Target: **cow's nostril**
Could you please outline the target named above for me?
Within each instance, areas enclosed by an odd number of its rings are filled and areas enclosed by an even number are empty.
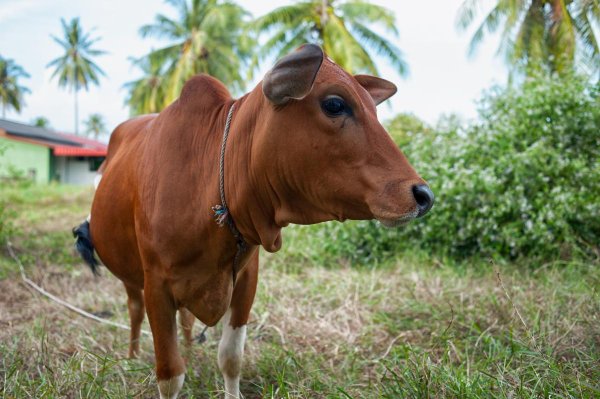
[[[430,210],[433,205],[434,201],[434,195],[428,185],[421,184],[423,185],[416,185],[412,187],[413,194],[418,206],[418,213],[417,217],[420,217],[424,215]]]

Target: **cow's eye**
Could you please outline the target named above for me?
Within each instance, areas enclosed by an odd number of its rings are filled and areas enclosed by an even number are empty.
[[[330,96],[322,101],[321,106],[323,110],[328,116],[332,117],[336,117],[344,114],[351,115],[351,110],[342,98],[337,96]]]

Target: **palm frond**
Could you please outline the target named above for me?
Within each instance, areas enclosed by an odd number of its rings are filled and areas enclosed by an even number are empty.
[[[19,79],[23,78],[27,78],[30,76],[22,67],[18,65],[11,59],[5,59],[0,56],[0,104],[4,110],[13,108],[16,112],[20,112],[24,103],[23,99],[24,95],[31,92],[27,87],[23,86],[19,83]]]
[[[406,66],[397,47],[371,29],[371,25],[381,26],[395,38],[399,34],[393,13],[383,7],[359,0],[339,1],[328,1],[325,14],[320,0],[298,2],[293,5],[280,7],[254,21],[253,28],[262,35],[268,35],[267,41],[256,58],[266,58],[275,52],[279,57],[304,42],[310,42],[322,45],[327,54],[343,67],[353,71],[365,71],[377,73],[375,64],[365,46],[389,60],[402,75],[406,70]]]
[[[578,60],[584,64],[591,64],[593,70],[598,69],[593,66],[594,61],[600,65],[598,58],[598,40],[595,32],[600,22],[600,6],[598,0],[497,0],[493,9],[484,19],[473,35],[469,47],[469,55],[474,54],[475,50],[488,34],[494,33],[502,26],[501,39],[498,53],[504,56],[506,62],[516,71],[531,73],[542,68],[562,74],[573,70]],[[472,24],[481,7],[481,0],[465,0],[457,15],[457,27],[463,30]]]
[[[469,44],[468,53],[469,56],[473,56],[476,52],[478,47],[482,42],[487,34],[491,34],[495,33],[501,24],[506,18],[506,9],[503,7],[501,2],[491,10],[484,19],[473,35]]]
[[[331,15],[329,22],[325,27],[325,32],[324,48],[328,55],[339,65],[351,73],[355,73],[363,71],[374,74],[378,74],[377,68],[370,56],[354,36],[347,29],[343,21],[335,15]]]
[[[309,20],[314,20],[315,16],[315,7],[314,2],[308,1],[278,8],[261,17],[257,18],[253,23],[254,28],[259,31],[265,31],[274,26],[283,26],[290,27],[298,24],[299,22]]]
[[[252,50],[255,44],[255,36],[246,27],[250,14],[241,6],[225,0],[170,0],[169,3],[177,9],[178,15],[175,19],[169,19],[161,15],[156,17],[154,23],[140,28],[140,34],[144,37],[152,35],[167,38],[171,43],[163,48],[154,50],[145,57],[153,58],[153,62],[160,65],[161,90],[157,90],[155,86],[145,84],[143,79],[132,82],[127,86],[131,92],[128,101],[133,112],[158,104],[160,109],[176,99],[186,80],[198,73],[207,73],[218,78],[231,87],[237,90],[244,86],[244,79],[240,71],[254,55]],[[146,83],[158,81],[155,77],[147,76]],[[149,64],[138,60],[134,62],[139,66]]]
[[[408,66],[404,59],[400,50],[392,43],[361,24],[355,22],[351,27],[361,41],[365,43],[367,48],[373,49],[376,53],[389,61],[399,74],[401,76],[407,76],[408,72]]]
[[[185,28],[175,21],[161,14],[160,14],[155,17],[155,22],[151,24],[144,25],[138,29],[139,33],[142,38],[150,37],[150,36],[158,38],[175,39],[181,36],[182,33],[185,32]]]
[[[342,3],[339,7],[340,13],[344,20],[350,23],[358,22],[364,25],[369,24],[381,24],[386,30],[390,32],[396,37],[399,34],[393,11],[385,7],[358,0],[353,0]]]

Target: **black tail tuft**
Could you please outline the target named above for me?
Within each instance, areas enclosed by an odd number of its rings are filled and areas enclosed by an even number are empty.
[[[74,237],[76,238],[75,247],[83,259],[88,265],[93,273],[98,276],[100,263],[94,254],[94,247],[92,243],[91,235],[89,227],[89,223],[87,220],[77,227],[74,227],[72,231]]]

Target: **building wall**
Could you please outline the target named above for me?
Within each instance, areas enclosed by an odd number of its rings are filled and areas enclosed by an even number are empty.
[[[92,160],[89,158],[67,157],[53,157],[55,178],[58,178],[58,181],[65,184],[82,185],[92,185],[96,172],[92,170],[91,165]]]
[[[16,141],[0,137],[0,176],[4,176],[8,175],[11,168],[21,171],[26,176],[34,177],[37,183],[48,183],[50,178],[50,149],[46,147],[23,142]]]

